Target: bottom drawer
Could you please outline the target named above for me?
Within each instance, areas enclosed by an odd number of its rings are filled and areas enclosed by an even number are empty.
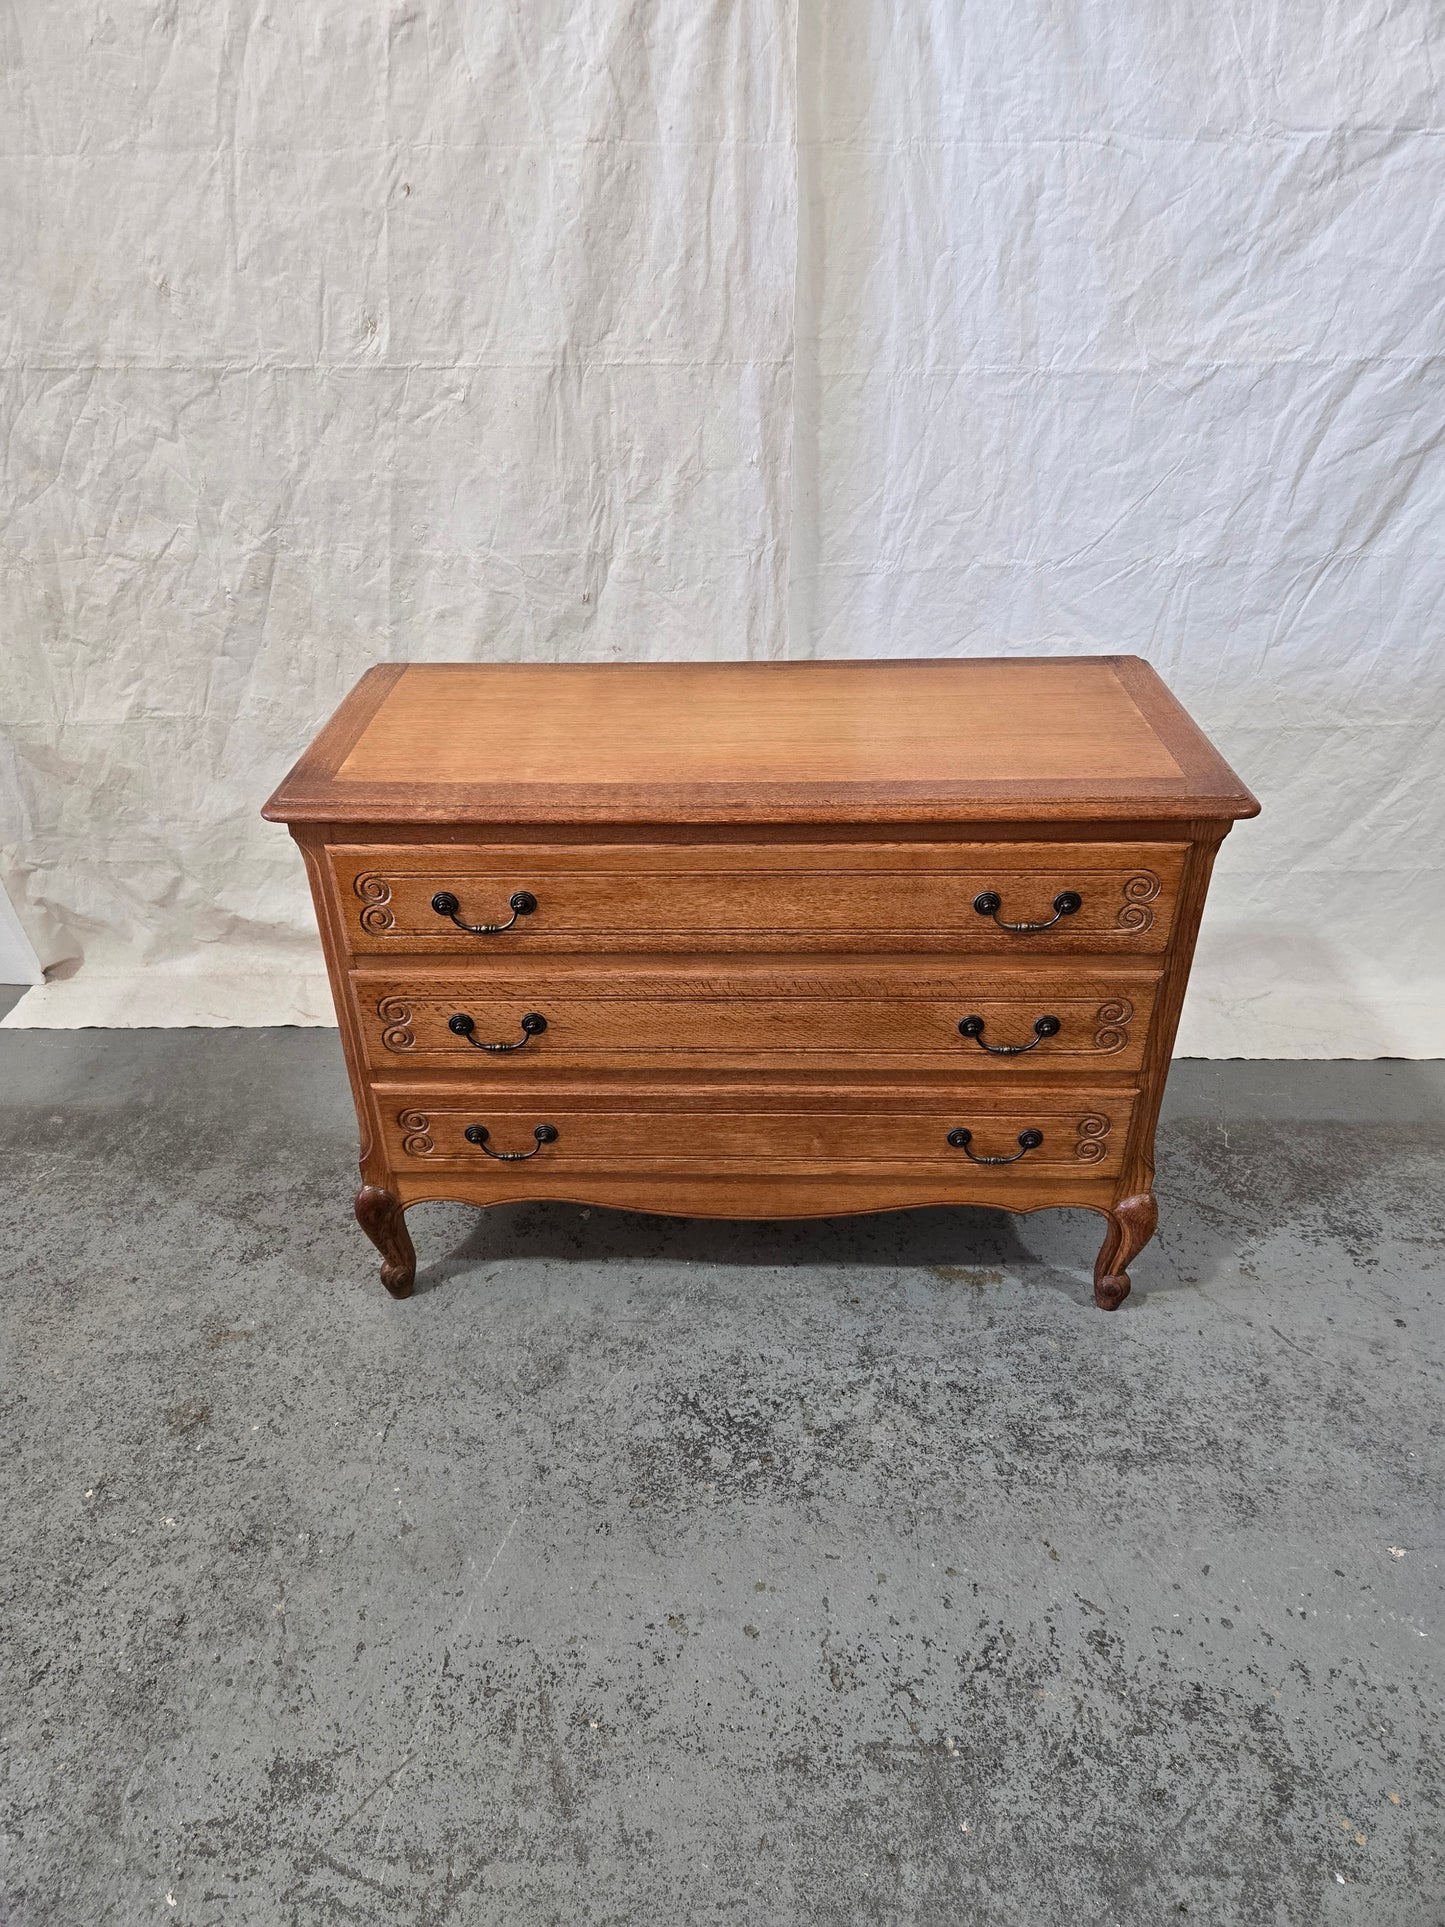
[[[528,1097],[511,1090],[500,1103],[494,1092],[470,1094],[454,1086],[431,1090],[374,1087],[389,1164],[398,1174],[465,1167],[479,1176],[503,1174],[552,1182],[583,1174],[734,1175],[761,1173],[828,1176],[856,1172],[974,1176],[1038,1173],[1051,1179],[1112,1177],[1120,1169],[1136,1092],[1127,1088],[1088,1092],[1052,1087],[971,1090],[964,1094],[845,1091],[718,1091],[699,1097],[657,1092],[595,1094],[553,1087]]]

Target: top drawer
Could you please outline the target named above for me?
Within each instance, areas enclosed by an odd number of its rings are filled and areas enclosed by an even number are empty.
[[[728,950],[785,952],[935,950],[1025,955],[1159,952],[1167,942],[1187,844],[1043,843],[543,845],[470,843],[330,846],[327,855],[353,953]]]

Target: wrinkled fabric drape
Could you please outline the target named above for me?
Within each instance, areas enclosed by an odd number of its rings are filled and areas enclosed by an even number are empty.
[[[1038,0],[989,9],[953,0],[473,0],[402,7],[373,0],[34,5],[0,7],[0,240],[5,484],[0,782],[5,884],[51,975],[9,1023],[331,1021],[299,859],[257,805],[369,662],[1136,651],[1156,663],[1266,804],[1224,844],[1180,1048],[1210,1055],[1445,1054],[1441,443],[1445,33],[1430,0],[1184,9]]]

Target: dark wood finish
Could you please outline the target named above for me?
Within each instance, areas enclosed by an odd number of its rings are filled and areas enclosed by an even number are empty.
[[[381,1282],[393,1297],[403,1299],[412,1295],[416,1268],[415,1250],[404,1220],[404,1204],[393,1192],[375,1185],[363,1184],[356,1194],[354,1208],[357,1221],[382,1255]]]
[[[416,1200],[451,1197],[482,1204],[537,1198],[720,1217],[793,1217],[977,1202],[1021,1213],[1071,1203],[1106,1217],[1095,1301],[1114,1310],[1129,1292],[1128,1266],[1154,1232],[1153,1137],[1211,868],[1231,821],[1259,808],[1145,664],[1129,657],[993,662],[527,668],[386,665],[366,676],[266,807],[290,825],[307,861],[361,1129],[359,1220],[382,1254],[388,1291],[409,1293],[416,1262],[402,1214]],[[438,890],[455,894],[461,922],[504,922],[517,890],[537,900],[502,933],[473,936],[431,907]],[[517,1052],[483,1053],[447,1025],[460,1010],[480,1042],[520,1041],[527,1012],[547,1019]],[[1033,1047],[992,1055],[956,1027],[977,1014],[986,1042]],[[982,891],[999,894],[997,921],[974,908]],[[1055,916],[1061,891],[1079,893],[1077,912]]]
[[[1151,1192],[1120,1199],[1108,1214],[1109,1229],[1096,1262],[1094,1277],[1094,1299],[1101,1309],[1116,1310],[1128,1295],[1131,1287],[1127,1267],[1153,1237],[1157,1224],[1157,1203]]]

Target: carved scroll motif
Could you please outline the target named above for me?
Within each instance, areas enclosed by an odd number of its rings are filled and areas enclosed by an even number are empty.
[[[1149,906],[1160,893],[1161,880],[1154,872],[1142,871],[1127,879],[1122,890],[1124,901],[1116,917],[1116,926],[1125,930],[1142,931],[1152,928],[1155,913]]]
[[[386,879],[375,873],[361,873],[354,878],[353,891],[365,905],[359,917],[362,928],[373,934],[382,933],[395,929],[394,913],[387,907],[391,902],[391,889]]]
[[[383,1024],[382,1042],[386,1049],[396,1052],[411,1051],[415,1045],[415,1036],[412,1029],[413,1015],[410,1005],[397,997],[385,997],[377,1004],[377,1013]]]
[[[404,1110],[398,1114],[398,1122],[405,1134],[402,1143],[402,1150],[413,1157],[431,1155],[434,1150],[431,1121],[426,1113],[416,1110]]]
[[[1099,1026],[1094,1038],[1094,1048],[1102,1054],[1114,1053],[1123,1049],[1128,1041],[1127,1032],[1134,1013],[1132,1003],[1121,998],[1102,1004],[1096,1012],[1095,1021]]]
[[[1098,1114],[1088,1114],[1079,1119],[1076,1126],[1076,1138],[1074,1153],[1076,1159],[1088,1163],[1100,1162],[1105,1156],[1107,1148],[1103,1141],[1111,1131],[1111,1119]]]

